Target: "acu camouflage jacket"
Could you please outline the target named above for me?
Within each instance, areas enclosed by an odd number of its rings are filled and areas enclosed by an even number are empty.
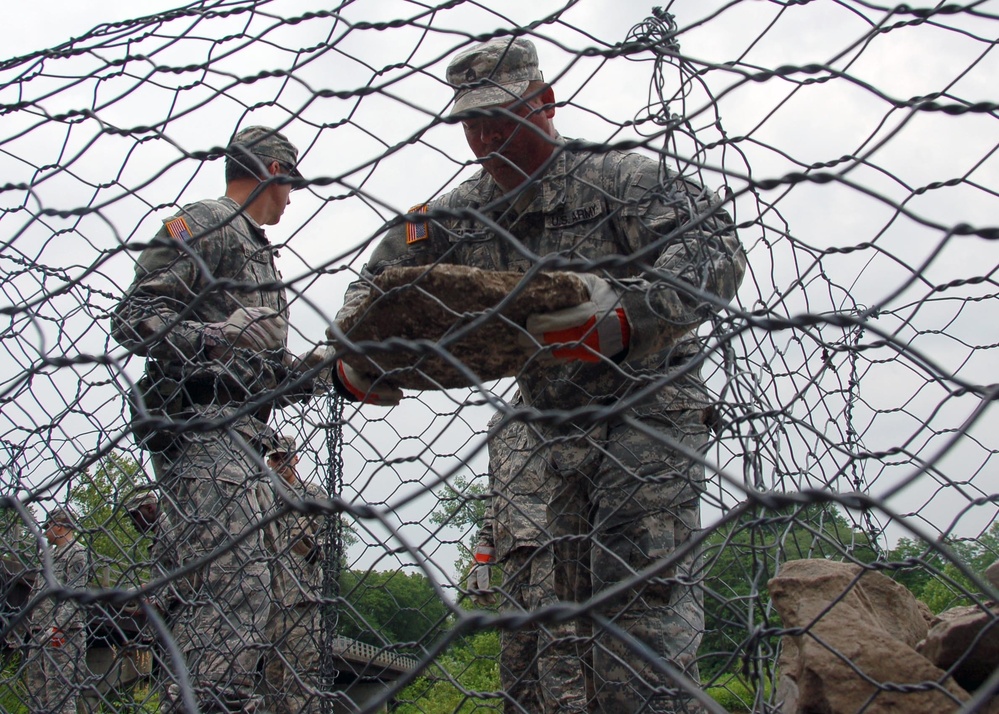
[[[268,307],[288,318],[287,298],[275,260],[277,252],[260,226],[231,198],[224,197],[214,200],[204,200],[185,206],[174,218],[168,219],[137,260],[134,281],[112,315],[112,337],[135,354],[147,356],[145,395],[159,392],[165,401],[180,391],[193,403],[204,403],[203,394],[219,394],[219,401],[239,401],[273,390],[292,377],[284,364],[285,348],[260,353],[243,349],[234,349],[226,360],[209,360],[203,339],[204,324],[224,321],[239,307]],[[311,384],[303,384],[294,397],[299,399],[311,392]]]

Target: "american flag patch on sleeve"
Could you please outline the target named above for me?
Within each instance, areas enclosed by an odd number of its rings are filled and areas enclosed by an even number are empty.
[[[165,226],[172,238],[182,241],[187,241],[191,239],[192,234],[188,225],[183,217],[180,216],[164,221]]]
[[[406,225],[406,244],[410,245],[427,239],[429,235],[429,222],[408,222]],[[421,204],[410,209],[407,213],[418,213],[425,214],[428,209],[428,204]]]

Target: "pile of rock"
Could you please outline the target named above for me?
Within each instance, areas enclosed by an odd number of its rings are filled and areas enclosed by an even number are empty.
[[[995,603],[950,609],[936,617],[904,587],[881,574],[853,564],[821,560],[799,560],[786,563],[768,585],[774,605],[789,633],[783,637],[777,696],[785,714],[821,713],[826,714],[880,713],[939,714],[959,711],[999,666],[999,608]],[[999,562],[986,573],[993,586],[999,588]],[[999,696],[977,711],[999,714]]]

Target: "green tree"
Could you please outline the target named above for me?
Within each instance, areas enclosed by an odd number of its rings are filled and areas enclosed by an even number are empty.
[[[412,684],[401,692],[396,699],[397,704],[393,710],[396,714],[481,714],[503,710],[503,703],[499,696],[500,689],[499,666],[499,634],[495,631],[483,631],[458,640]]]
[[[417,652],[431,643],[447,629],[451,622],[450,610],[434,590],[426,576],[420,573],[405,573],[401,571],[365,571],[347,570],[342,573],[340,582],[342,602],[337,630],[339,635],[352,638],[379,647],[392,644],[409,645],[408,649]]]
[[[147,483],[140,464],[126,455],[113,452],[102,460],[91,475],[88,471],[70,491],[70,503],[79,513],[81,524],[79,539],[88,550],[93,565],[92,579],[95,585],[103,587],[125,587],[138,585],[148,573],[148,539],[136,531],[121,505],[138,487]]]
[[[488,504],[488,495],[486,487],[475,480],[469,480],[463,476],[457,476],[452,487],[448,485],[446,494],[440,494],[440,508],[431,514],[430,520],[433,524],[461,528],[467,528],[472,535],[481,527],[485,519],[485,514]]]
[[[2,546],[3,557],[13,559],[27,565],[36,561],[37,555],[37,547],[36,538],[14,508],[0,508],[0,546]],[[30,517],[34,520],[34,508],[28,505],[27,510]]]
[[[904,537],[899,539],[895,547],[887,552],[885,560],[887,567],[885,574],[906,587],[919,599],[923,599],[923,592],[934,578],[934,571],[939,572],[943,566],[943,558],[938,552],[917,541]]]
[[[460,554],[454,565],[455,571],[459,577],[468,570],[472,562],[471,555],[475,545],[474,541],[485,520],[489,499],[488,489],[480,482],[457,476],[453,485],[447,485],[446,490],[439,494],[440,507],[431,514],[430,522],[436,525],[464,529],[461,542],[465,547],[464,553]]]
[[[944,544],[954,555],[953,561],[931,545],[906,538],[900,538],[897,544],[887,555],[887,562],[892,565],[889,575],[907,587],[935,613],[960,605],[973,604],[972,594],[980,596],[979,589],[959,568],[958,564],[981,576],[988,567],[999,558],[999,521],[985,532],[974,538],[964,539],[945,539]]]

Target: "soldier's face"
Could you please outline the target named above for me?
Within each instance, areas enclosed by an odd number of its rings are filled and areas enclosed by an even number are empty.
[[[552,121],[555,112],[553,90],[549,87],[529,101],[504,106],[513,116],[503,116],[472,118],[462,122],[467,143],[484,168],[503,189],[510,190],[525,182],[550,156],[554,149],[553,137],[557,136]]]
[[[278,453],[268,457],[268,464],[270,468],[290,482],[295,479],[297,475],[296,466],[299,461],[299,457],[295,454],[290,454]]]
[[[71,530],[63,525],[54,522],[53,524],[49,524],[45,531],[45,536],[50,545],[55,545],[67,537],[71,532]]]
[[[132,521],[137,530],[142,533],[146,533],[153,529],[158,517],[158,505],[144,503],[133,510],[129,512]]]
[[[273,183],[267,187],[264,193],[266,200],[266,210],[261,225],[274,225],[279,222],[286,208],[291,203],[290,196],[292,189],[290,184]],[[269,170],[272,175],[285,175],[289,173],[276,161],[271,163]]]

